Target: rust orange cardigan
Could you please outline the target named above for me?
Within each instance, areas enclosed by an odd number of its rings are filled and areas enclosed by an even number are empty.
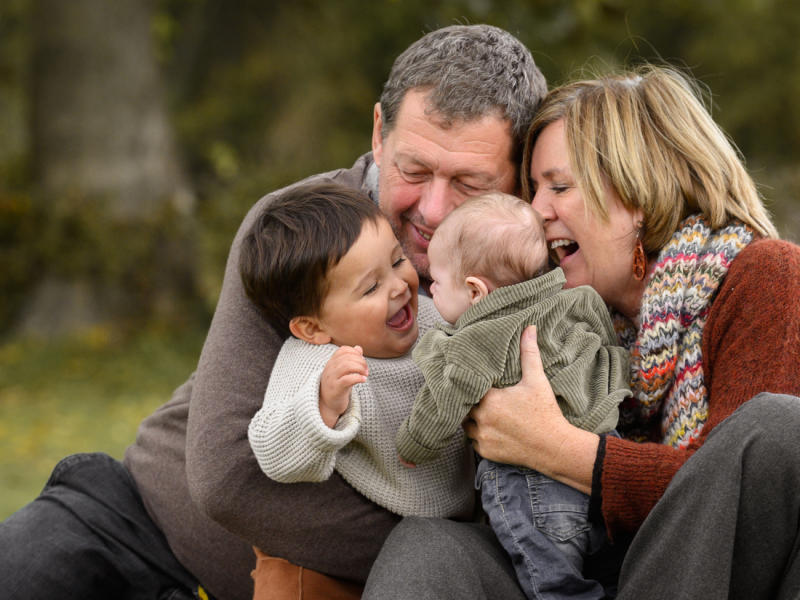
[[[711,430],[742,404],[762,391],[800,396],[800,259],[800,247],[781,240],[756,240],[740,253],[733,262],[712,306],[702,339],[705,382],[709,395],[709,417],[699,438],[683,451],[659,443],[636,443],[609,436],[606,440],[604,452],[599,453],[595,470],[600,470],[600,487],[593,490],[593,503],[600,500],[602,512],[610,535],[635,533],[665,491],[675,473],[702,444]]]

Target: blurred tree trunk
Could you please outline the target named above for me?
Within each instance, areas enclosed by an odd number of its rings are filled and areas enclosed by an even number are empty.
[[[148,0],[33,0],[34,43],[32,77],[32,127],[36,178],[46,209],[63,210],[65,198],[80,210],[100,206],[102,214],[94,216],[114,231],[147,231],[141,226],[168,213],[187,226],[184,232],[160,243],[153,280],[155,310],[169,311],[173,299],[192,284],[191,225],[194,196],[179,163],[166,107],[151,36],[151,7]],[[21,323],[22,332],[52,337],[123,317],[131,305],[124,290],[112,289],[95,275],[67,270],[57,274],[44,265],[45,274],[31,300]],[[100,203],[82,204],[74,199],[103,199]]]

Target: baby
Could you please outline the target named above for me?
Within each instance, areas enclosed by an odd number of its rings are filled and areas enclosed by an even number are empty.
[[[409,471],[398,462],[393,440],[401,422],[408,414],[424,379],[409,353],[419,336],[441,320],[429,298],[418,299],[418,277],[385,219],[368,195],[331,182],[294,186],[268,206],[243,241],[240,269],[246,294],[278,332],[288,336],[273,368],[262,408],[253,418],[248,431],[251,446],[264,473],[279,482],[318,482],[327,479],[334,469],[358,492],[398,515],[471,518],[474,502],[474,454],[457,439],[444,447],[440,458],[420,470]]]
[[[541,219],[531,207],[518,198],[500,193],[491,193],[469,200],[450,213],[435,232],[428,249],[434,304],[443,318],[454,325],[439,324],[425,334],[412,353],[426,378],[409,417],[404,421],[395,440],[402,464],[417,466],[433,461],[451,444],[466,414],[490,389],[512,386],[521,380],[520,337],[525,327],[536,324],[538,344],[544,368],[563,414],[573,425],[599,434],[613,431],[618,419],[618,404],[629,395],[629,355],[618,346],[608,310],[599,295],[589,286],[563,290],[566,281],[560,267],[548,272],[548,254]],[[584,556],[596,550],[607,540],[602,522],[593,526],[588,520],[588,495],[524,467],[499,464],[483,459],[475,480],[492,527],[513,561],[522,588],[529,598],[578,596],[601,597],[604,591],[600,583],[582,578]]]

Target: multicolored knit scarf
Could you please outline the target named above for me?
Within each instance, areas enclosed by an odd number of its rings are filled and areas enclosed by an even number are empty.
[[[620,407],[619,431],[624,437],[638,441],[659,441],[677,448],[684,448],[698,437],[708,417],[708,395],[704,382],[701,339],[714,297],[734,258],[753,240],[753,230],[736,220],[718,231],[712,231],[702,216],[697,215],[687,218],[659,255],[651,278],[644,292],[640,314],[638,333],[634,323],[617,313],[614,317],[619,343],[631,351],[633,397],[626,400]]]

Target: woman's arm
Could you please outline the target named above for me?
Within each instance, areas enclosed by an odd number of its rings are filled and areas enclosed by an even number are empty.
[[[639,444],[613,437],[607,437],[604,453],[599,462],[601,489],[592,491],[592,473],[597,457],[599,437],[570,426],[561,414],[542,370],[537,348],[525,334],[522,338],[523,378],[517,386],[500,390],[492,389],[470,413],[465,429],[481,455],[496,461],[527,466],[585,492],[601,493],[603,515],[610,532],[623,531],[635,532],[663,493],[676,472],[701,444],[712,429],[744,402],[762,391],[800,396],[800,377],[795,376],[800,363],[800,248],[785,241],[762,240],[753,243],[735,260],[712,308],[702,341],[706,384],[710,398],[708,420],[699,439],[685,451],[659,444]]]
[[[536,339],[536,327],[530,326],[521,335],[521,356],[522,378],[517,385],[502,389],[491,389],[470,412],[464,426],[467,435],[473,439],[473,446],[481,456],[498,462],[529,467],[588,494],[591,490],[592,473],[599,443],[599,436],[572,426],[563,416],[544,372]]]
[[[602,468],[602,510],[609,531],[637,531],[680,467],[700,446],[712,429],[755,395],[764,391],[800,396],[800,378],[796,375],[800,364],[800,248],[787,242],[775,240],[762,240],[753,243],[734,260],[712,308],[703,336],[702,344],[705,384],[710,397],[708,419],[698,440],[683,451],[659,444],[638,444],[615,438],[608,437]]]

